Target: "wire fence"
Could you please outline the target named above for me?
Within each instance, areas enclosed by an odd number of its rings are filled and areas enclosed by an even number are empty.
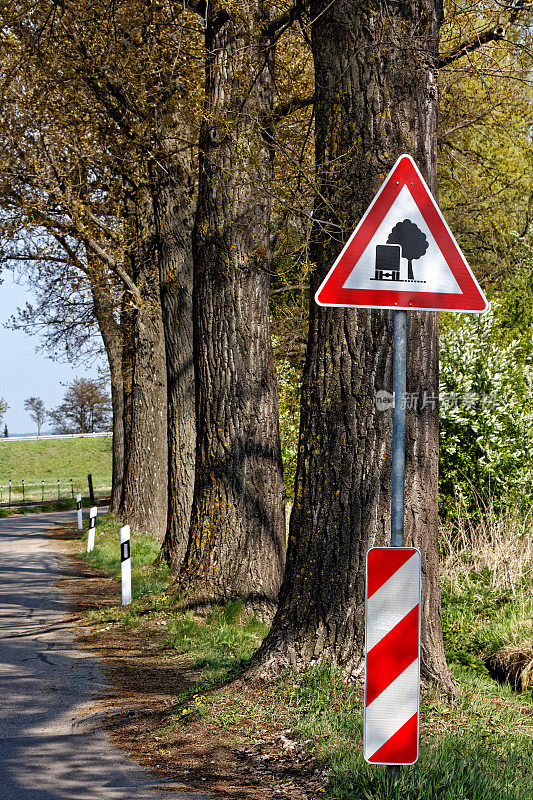
[[[70,500],[74,500],[77,494],[88,495],[87,478],[84,479],[58,479],[54,481],[45,480],[28,482],[24,480],[17,482],[9,480],[0,484],[0,507],[36,505]],[[94,480],[94,492],[95,498],[104,498],[111,492],[111,481],[104,478]]]
[[[93,433],[75,434],[53,434],[31,435],[16,435],[5,437],[0,437],[0,444],[22,441],[39,441],[50,440],[73,439],[108,437],[112,436],[112,432],[91,432]]]

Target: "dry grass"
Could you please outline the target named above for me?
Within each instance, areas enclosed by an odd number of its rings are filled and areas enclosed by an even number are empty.
[[[448,605],[443,605],[443,616],[448,648],[452,657],[460,663],[470,663],[480,669],[487,668],[492,676],[503,682],[507,681],[515,690],[526,692],[533,688],[533,522],[531,515],[513,506],[497,513],[492,505],[487,505],[474,521],[459,506],[456,526],[441,530],[441,546],[444,552],[442,571],[444,597]]]
[[[495,671],[504,674],[514,688],[521,691],[525,691],[533,688],[533,640],[529,639],[514,645],[507,646],[498,651],[491,660],[491,665]]]
[[[480,573],[488,569],[491,575],[492,588],[511,592],[514,597],[525,588],[530,590],[533,582],[533,520],[530,514],[524,515],[523,511],[511,506],[504,511],[496,511],[491,503],[482,509],[479,521],[474,522],[459,505],[457,521],[453,529],[447,525],[440,532],[441,542],[444,552],[444,559],[442,567],[442,576],[450,582],[451,591],[459,591],[460,582],[473,573]]]

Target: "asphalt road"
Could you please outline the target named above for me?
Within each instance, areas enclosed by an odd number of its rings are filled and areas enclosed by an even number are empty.
[[[0,800],[181,800],[208,800],[205,795],[184,793],[152,778],[122,751],[112,745],[105,732],[98,729],[89,712],[90,703],[105,691],[106,684],[97,659],[78,648],[74,640],[75,627],[60,621],[69,614],[68,600],[55,585],[60,573],[57,559],[54,554],[53,529],[57,523],[75,519],[75,511],[0,519]]]

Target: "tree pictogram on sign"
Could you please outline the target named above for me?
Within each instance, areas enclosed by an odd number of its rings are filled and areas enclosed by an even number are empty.
[[[401,246],[402,250],[402,255],[408,262],[408,272],[407,276],[408,280],[414,280],[412,261],[421,258],[427,251],[429,244],[425,235],[416,225],[407,218],[395,225],[387,240],[387,244],[397,244]]]
[[[315,295],[318,305],[349,307],[369,307],[413,310],[486,311],[489,305],[420,173],[411,157],[406,155],[400,157]]]

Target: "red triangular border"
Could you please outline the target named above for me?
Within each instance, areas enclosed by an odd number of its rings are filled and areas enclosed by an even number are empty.
[[[325,306],[389,308],[393,309],[467,311],[482,313],[488,309],[488,303],[444,219],[413,159],[407,155],[401,155],[376,196],[315,295],[316,303]],[[345,288],[344,284],[404,186],[408,188],[463,294],[428,292],[415,292],[392,289],[363,289]]]

